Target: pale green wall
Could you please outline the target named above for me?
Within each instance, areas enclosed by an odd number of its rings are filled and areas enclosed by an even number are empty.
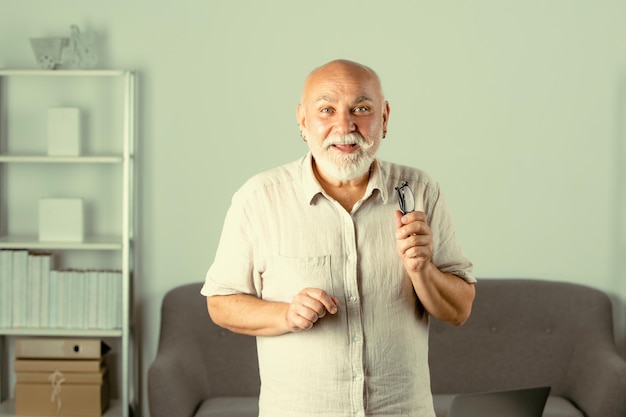
[[[626,273],[622,262],[626,254],[626,2],[609,0],[453,1],[206,1],[0,0],[0,64],[12,68],[34,67],[27,37],[43,35],[64,35],[72,22],[100,32],[103,37],[102,66],[137,69],[140,75],[140,205],[137,292],[137,307],[144,371],[155,355],[160,301],[165,291],[182,283],[202,280],[215,250],[222,220],[232,192],[251,174],[298,157],[306,150],[298,135],[294,112],[303,78],[311,68],[339,56],[364,62],[379,72],[392,108],[389,134],[380,152],[383,158],[422,167],[440,181],[453,209],[458,231],[479,277],[533,277],[584,283],[610,292],[615,300],[617,336],[623,351],[626,337]]]

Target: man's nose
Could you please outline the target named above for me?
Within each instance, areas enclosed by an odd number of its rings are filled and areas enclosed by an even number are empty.
[[[356,129],[355,116],[350,112],[340,112],[337,122],[337,132],[343,135],[354,132]]]

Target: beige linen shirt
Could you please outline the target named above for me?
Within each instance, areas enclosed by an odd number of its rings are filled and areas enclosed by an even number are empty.
[[[261,378],[260,417],[331,417],[364,416],[392,417],[434,417],[428,365],[428,317],[417,296],[396,250],[394,212],[398,207],[394,188],[406,180],[415,192],[417,209],[425,212],[434,237],[433,263],[442,271],[454,274],[469,282],[475,282],[471,263],[464,255],[455,235],[448,209],[437,183],[420,170],[380,161],[373,164],[366,193],[350,213],[325,193],[315,178],[310,154],[299,160],[253,177],[233,197],[214,262],[207,273],[201,293],[206,296],[246,293],[271,301],[290,302],[299,291],[306,287],[320,288],[339,299],[338,313],[321,318],[311,330],[272,337],[256,337]]]

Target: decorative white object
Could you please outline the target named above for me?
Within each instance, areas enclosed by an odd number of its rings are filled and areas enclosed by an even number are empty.
[[[39,240],[48,242],[52,241],[65,242],[82,242],[84,238],[83,205],[82,199],[74,198],[41,198],[39,201]]]
[[[86,69],[95,67],[98,60],[98,56],[95,49],[96,37],[95,32],[89,31],[81,32],[77,25],[73,25],[69,28],[71,29],[69,41],[63,49],[61,56],[61,62],[64,67]]]
[[[80,112],[78,108],[66,107],[58,107],[48,109],[48,154],[58,156],[78,156],[80,153]]]
[[[39,65],[44,69],[53,70],[61,68],[73,68],[86,69],[95,67],[98,60],[98,56],[95,46],[97,38],[96,33],[92,31],[81,32],[77,25],[70,25],[70,37],[56,37],[30,38],[31,47]]]
[[[43,69],[47,69],[52,70],[57,68],[61,63],[62,50],[69,45],[70,38],[66,37],[48,37],[44,38],[31,38],[30,41],[31,47],[37,61]]]

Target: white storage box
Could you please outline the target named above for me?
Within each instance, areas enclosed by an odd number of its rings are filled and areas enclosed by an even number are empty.
[[[77,242],[82,242],[84,238],[83,205],[82,199],[68,198],[43,198],[39,200],[39,241],[46,241]]]

